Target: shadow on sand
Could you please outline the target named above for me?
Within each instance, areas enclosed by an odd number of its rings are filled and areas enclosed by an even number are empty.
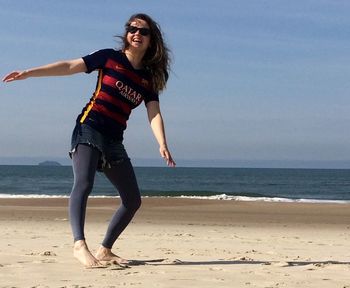
[[[327,265],[350,265],[350,262],[340,261],[333,261],[329,260],[323,261],[266,261],[244,260],[224,260],[202,261],[184,261],[177,259],[171,262],[163,262],[169,259],[155,259],[151,260],[131,260],[129,266],[150,265],[156,266],[173,265],[201,266],[202,265],[278,265],[282,267],[304,266],[311,265],[317,266],[321,267]]]

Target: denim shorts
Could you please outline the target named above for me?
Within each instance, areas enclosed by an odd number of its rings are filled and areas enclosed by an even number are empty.
[[[109,136],[104,135],[99,132],[91,127],[85,124],[77,124],[74,129],[72,134],[71,143],[71,150],[69,153],[71,159],[76,149],[79,144],[83,144],[88,145],[99,150],[101,154],[99,161],[97,170],[102,171],[106,168],[116,167],[119,163],[125,160],[129,160],[127,153],[121,140],[113,138]]]

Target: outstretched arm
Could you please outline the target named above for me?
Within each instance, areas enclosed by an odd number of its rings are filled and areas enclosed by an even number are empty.
[[[166,139],[163,119],[160,110],[159,102],[157,101],[149,101],[146,106],[147,108],[148,118],[151,125],[152,130],[157,141],[159,145],[159,150],[160,154],[166,161],[168,166],[173,167],[175,167],[176,164],[172,158],[172,157],[168,149]]]
[[[61,61],[41,66],[21,71],[15,71],[8,74],[1,80],[4,82],[9,82],[17,80],[23,80],[30,77],[56,76],[60,76],[69,75],[81,72],[85,72],[87,68],[82,58],[77,59]]]

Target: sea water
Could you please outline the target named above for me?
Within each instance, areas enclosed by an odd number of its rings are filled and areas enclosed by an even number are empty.
[[[252,201],[282,201],[350,203],[350,170],[344,169],[293,169],[231,168],[184,168],[178,167],[174,168],[162,167],[136,167],[135,171],[142,195],[146,197],[158,196],[163,197],[192,197],[201,199],[247,200]],[[30,166],[0,165],[0,197],[69,197],[73,181],[72,166]],[[105,197],[118,196],[118,192],[101,173],[97,172],[92,197]]]

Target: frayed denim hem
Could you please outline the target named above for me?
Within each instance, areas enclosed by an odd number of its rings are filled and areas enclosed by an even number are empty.
[[[101,154],[97,170],[101,172],[106,169],[116,167],[121,163],[126,160],[130,160],[121,141],[105,136],[99,132],[87,125],[83,124],[77,124],[72,133],[71,149],[69,153],[71,160],[79,144],[86,145],[98,150]]]

